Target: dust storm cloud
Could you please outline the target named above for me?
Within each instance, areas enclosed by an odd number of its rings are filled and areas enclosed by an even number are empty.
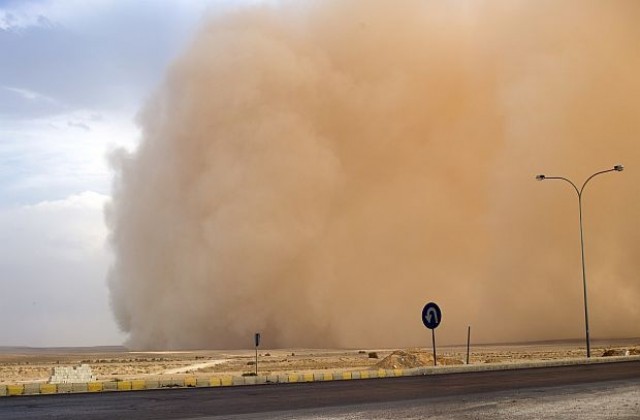
[[[132,348],[241,348],[251,346],[252,332],[261,331],[267,347],[397,347],[429,344],[419,314],[425,301],[438,301],[445,317],[438,331],[439,341],[453,343],[464,341],[469,323],[476,341],[510,341],[583,337],[582,294],[576,196],[561,182],[535,182],[536,173],[567,176],[580,182],[593,172],[622,162],[628,170],[596,178],[585,192],[585,232],[592,337],[640,336],[639,222],[640,200],[637,193],[640,128],[640,7],[635,1],[524,1],[520,2],[335,0],[245,6],[207,17],[188,49],[168,70],[166,78],[138,116],[144,137],[135,153],[118,152],[111,156],[116,177],[107,216],[115,260],[108,279],[114,313]]]

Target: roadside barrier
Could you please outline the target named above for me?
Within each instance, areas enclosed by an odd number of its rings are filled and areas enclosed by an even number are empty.
[[[246,386],[252,385],[316,382],[344,380],[368,380],[378,378],[385,378],[463,373],[553,367],[640,361],[640,356],[617,356],[613,357],[599,357],[587,359],[563,359],[544,361],[535,361],[520,363],[495,363],[411,368],[405,369],[370,369],[347,371],[329,371],[325,372],[282,374],[276,375],[204,377],[190,376],[182,378],[168,378],[157,380],[130,380],[78,383],[68,384],[31,383],[0,385],[0,397],[72,393],[86,393],[124,391],[137,391],[166,388],[211,387]]]
[[[11,396],[18,395],[22,395],[24,391],[24,385],[7,385],[7,390],[6,395]]]
[[[40,384],[40,394],[52,394],[57,393],[57,386],[54,384],[41,383],[43,384]],[[90,383],[89,386],[89,390],[91,390],[91,385],[96,385],[100,384],[101,385],[101,383]],[[102,388],[100,385],[100,391]]]
[[[88,392],[102,392],[103,390],[103,383],[101,382],[91,382],[87,384],[88,390]],[[55,385],[53,384],[48,384],[51,385],[55,387]]]

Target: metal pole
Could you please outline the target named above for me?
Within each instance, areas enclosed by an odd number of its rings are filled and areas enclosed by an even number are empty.
[[[579,212],[580,228],[581,250],[582,271],[583,283],[584,305],[585,326],[586,338],[586,344],[587,356],[589,359],[591,355],[590,346],[590,335],[589,324],[588,311],[587,290],[585,262],[584,239],[583,228],[582,205],[582,194],[580,193],[578,197],[579,199]]]
[[[255,352],[255,376],[259,375],[258,374],[258,348],[256,345]]]
[[[577,193],[579,205],[579,224],[580,230],[581,252],[583,287],[585,326],[585,333],[587,356],[589,359],[591,355],[590,348],[590,337],[588,313],[587,288],[586,279],[584,240],[583,227],[582,204],[582,195],[586,186],[590,181],[590,180],[599,175],[614,171],[621,172],[624,170],[624,165],[618,164],[611,169],[596,172],[586,179],[580,189],[570,180],[564,177],[540,175],[535,176],[537,180],[542,181],[547,179],[564,181],[570,184]]]
[[[471,326],[468,326],[467,343],[466,363],[468,365],[469,363],[470,357],[470,336]]]
[[[434,366],[437,366],[436,346],[435,335],[435,329],[431,329],[432,333],[432,344],[433,352]]]

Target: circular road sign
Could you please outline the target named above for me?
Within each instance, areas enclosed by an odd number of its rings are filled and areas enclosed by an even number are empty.
[[[440,309],[437,304],[433,302],[428,302],[424,307],[422,311],[422,321],[425,326],[429,329],[434,329],[438,327],[442,319],[442,314]]]

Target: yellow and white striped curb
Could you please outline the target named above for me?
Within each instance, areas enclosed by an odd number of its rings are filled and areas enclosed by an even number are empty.
[[[297,373],[273,375],[251,376],[226,376],[209,378],[192,376],[181,378],[165,378],[158,380],[131,380],[66,384],[31,383],[0,385],[0,397],[8,396],[37,395],[71,393],[88,393],[118,391],[132,391],[171,388],[202,387],[221,387],[284,383],[294,383],[348,380],[363,380],[368,379],[478,372],[566,366],[584,365],[640,361],[640,356],[619,356],[617,357],[601,357],[586,359],[563,359],[543,361],[534,361],[522,363],[496,363],[412,368],[408,369],[371,369],[347,371],[334,371],[310,373]]]

